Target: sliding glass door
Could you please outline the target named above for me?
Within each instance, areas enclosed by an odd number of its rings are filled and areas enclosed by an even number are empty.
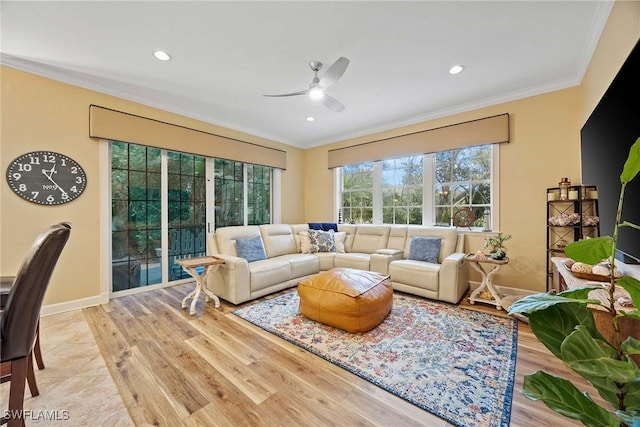
[[[111,197],[111,292],[129,291],[154,285],[160,286],[179,280],[192,278],[176,263],[177,259],[206,255],[206,232],[225,226],[269,223],[271,219],[272,168],[221,159],[210,159],[200,156],[122,142],[110,141]]]

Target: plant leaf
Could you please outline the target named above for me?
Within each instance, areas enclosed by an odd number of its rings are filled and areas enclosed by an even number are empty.
[[[510,307],[509,315],[518,314],[528,314],[545,309],[558,304],[564,304],[569,303],[585,305],[590,304],[597,304],[601,301],[586,299],[577,299],[572,297],[575,295],[579,295],[580,289],[577,289],[575,294],[568,291],[572,298],[567,298],[560,295],[542,294],[537,294],[529,295],[521,299],[514,302]]]
[[[602,286],[598,285],[586,285],[582,286],[558,293],[557,295],[562,297],[575,299],[582,300],[587,300],[589,293],[593,290],[603,290]]]
[[[544,310],[532,312],[529,316],[529,324],[536,337],[557,357],[562,359],[561,345],[564,341],[574,330],[576,326],[583,325],[593,338],[604,340],[596,328],[593,315],[589,309],[582,305],[574,303],[575,304],[560,304],[551,306]]]
[[[621,349],[624,353],[629,354],[640,354],[640,340],[634,338],[630,336],[629,335],[621,344]]]
[[[576,261],[593,265],[604,259],[610,258],[612,249],[612,239],[609,235],[600,237],[573,242],[566,246],[564,251],[567,256]]]
[[[541,371],[538,371],[524,377],[523,389],[523,394],[527,397],[533,400],[541,400],[552,410],[570,418],[580,421],[587,426],[610,427],[619,427],[620,423],[619,419],[613,414],[598,405],[587,396],[582,393],[570,382],[564,379],[552,376]]]
[[[640,137],[635,142],[630,148],[628,157],[624,165],[623,170],[620,176],[621,183],[627,183],[634,179],[634,178],[640,171]]]
[[[626,385],[622,388],[625,393],[624,405],[625,405],[627,411],[640,411],[640,379]]]
[[[616,281],[617,285],[618,285],[625,289],[629,294],[635,307],[640,309],[640,281],[632,277],[628,276],[625,276],[620,279]]]
[[[610,379],[615,382],[624,384],[632,382],[637,378],[638,374],[636,367],[634,363],[615,359],[616,353],[616,349],[604,341],[594,339],[589,333],[584,326],[576,326],[576,330],[565,339],[561,346],[561,358],[569,367],[582,376],[588,379],[595,377],[605,377]]]

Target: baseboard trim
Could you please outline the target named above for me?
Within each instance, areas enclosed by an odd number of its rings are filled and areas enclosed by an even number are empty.
[[[84,308],[98,305],[108,303],[109,299],[108,294],[101,294],[101,295],[80,299],[63,302],[64,303],[51,304],[43,306],[41,310],[41,316],[47,316]]]

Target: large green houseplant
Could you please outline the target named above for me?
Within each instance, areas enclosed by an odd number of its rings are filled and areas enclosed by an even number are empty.
[[[640,354],[640,341],[632,337],[626,337],[621,334],[619,321],[623,316],[640,321],[640,281],[630,277],[618,278],[614,277],[616,245],[620,228],[632,228],[640,231],[640,226],[621,220],[621,214],[626,186],[640,171],[640,137],[631,148],[620,177],[621,187],[613,236],[605,236],[572,243],[566,247],[565,252],[573,260],[593,264],[605,259],[610,260],[611,272],[609,283],[609,303],[588,299],[589,292],[602,286],[587,286],[556,294],[539,294],[528,296],[514,303],[510,309],[510,314],[521,314],[527,316],[532,330],[538,339],[556,356],[577,373],[589,381],[611,407],[605,408],[594,402],[588,394],[583,393],[568,380],[540,371],[524,376],[523,393],[530,399],[541,400],[551,409],[563,415],[580,421],[587,426],[640,426],[640,369],[631,356]],[[614,291],[619,285],[629,293],[635,308],[628,311],[617,311],[614,305]],[[601,324],[596,325],[592,311],[588,308],[589,304],[601,305],[609,314],[605,319],[613,333],[605,339]]]

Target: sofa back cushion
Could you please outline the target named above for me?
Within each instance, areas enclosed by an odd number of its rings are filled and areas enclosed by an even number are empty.
[[[407,236],[404,249],[404,257],[408,258],[410,250],[412,237],[415,236],[432,237],[441,238],[440,250],[438,257],[438,263],[442,263],[443,259],[455,252],[458,236],[456,228],[450,227],[446,228],[442,227],[408,226],[407,231]]]
[[[244,239],[261,236],[260,231],[258,226],[231,226],[217,229],[215,235],[218,249],[220,253],[233,256],[237,256],[236,245],[236,239]]]
[[[338,224],[338,232],[345,232],[344,247],[345,245],[345,252],[352,252],[352,247],[357,227],[358,226],[351,224]]]
[[[351,252],[358,253],[366,253],[370,254],[375,252],[378,249],[386,248],[387,246],[389,235],[390,227],[388,226],[364,225],[358,225],[356,231],[351,248]]]
[[[291,226],[287,224],[267,224],[259,226],[267,257],[270,258],[282,255],[291,254],[298,252],[293,231]]]
[[[407,236],[407,226],[397,225],[390,226],[390,231],[387,246],[388,249],[396,249],[402,251],[404,251],[405,244]]]

